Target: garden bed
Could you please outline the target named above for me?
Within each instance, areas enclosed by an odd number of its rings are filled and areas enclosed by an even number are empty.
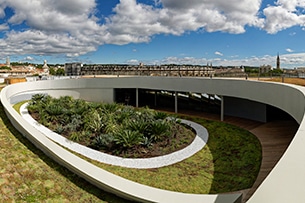
[[[190,127],[182,124],[178,118],[170,117],[165,113],[156,111],[146,108],[135,108],[118,104],[91,103],[65,96],[57,99],[46,95],[38,95],[33,96],[32,100],[29,102],[28,109],[33,118],[43,125],[60,134],[70,140],[99,151],[126,158],[147,158],[165,155],[177,151],[186,147],[194,140],[195,134]]]

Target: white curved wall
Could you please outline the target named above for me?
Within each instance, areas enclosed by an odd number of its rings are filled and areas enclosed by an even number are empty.
[[[36,92],[47,92],[54,96],[66,95],[67,94],[80,98],[88,99],[94,93],[94,100],[103,100],[103,91],[110,99],[112,88],[141,88],[150,89],[188,92],[207,93],[247,99],[271,105],[279,108],[290,114],[300,125],[299,129],[289,147],[279,162],[251,198],[248,202],[298,202],[305,199],[305,160],[305,136],[303,120],[305,105],[304,88],[299,86],[276,83],[270,83],[257,81],[229,79],[185,78],[157,77],[129,77],[127,78],[103,78],[45,81],[22,83],[9,86],[3,89],[1,93],[1,100],[7,112],[8,116],[17,129],[47,154],[60,163],[99,187],[129,199],[140,201],[155,202],[239,202],[241,198],[237,195],[197,195],[172,192],[157,189],[135,183],[121,178],[90,165],[90,164],[72,155],[46,138],[31,126],[29,126],[11,106],[11,98],[18,98],[23,99],[19,95],[27,95]]]

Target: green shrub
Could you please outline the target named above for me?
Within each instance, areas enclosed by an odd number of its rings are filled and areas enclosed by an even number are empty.
[[[70,140],[77,142],[79,142],[83,140],[83,134],[78,132],[71,132],[71,133],[69,137]]]
[[[168,116],[168,114],[164,112],[156,111],[154,115],[154,117],[156,120],[160,120],[158,119],[162,120],[166,119]]]
[[[94,133],[100,132],[103,126],[104,126],[102,122],[101,121],[102,118],[101,117],[97,110],[92,110],[86,114],[84,118],[84,127],[85,129],[90,131]]]
[[[112,134],[101,134],[95,138],[93,142],[94,147],[96,147],[98,149],[104,148],[109,149],[112,147],[114,140],[114,138]]]
[[[65,129],[62,125],[58,124],[54,127],[54,132],[59,133],[57,134],[62,134],[63,133]]]
[[[129,106],[124,106],[120,104],[113,103],[109,104],[105,103],[92,103],[78,99],[74,99],[70,96],[64,96],[57,99],[43,94],[38,94],[33,96],[28,108],[38,113],[40,117],[40,123],[51,128],[56,132],[62,134],[67,134],[73,141],[84,140],[90,144],[97,145],[97,147],[107,147],[112,142],[113,142],[120,147],[126,148],[141,144],[144,146],[151,146],[154,141],[158,141],[169,135],[173,125],[179,120],[175,118],[168,118],[167,114],[162,112],[157,112],[148,108],[136,108]],[[110,137],[108,141],[104,134],[113,135],[114,140]],[[84,135],[78,132],[86,132],[88,138],[80,138]],[[95,141],[90,140],[91,138]]]
[[[162,120],[158,120],[150,124],[150,133],[155,141],[159,140],[170,134],[170,126],[169,122]]]
[[[133,121],[127,120],[128,121],[124,123],[125,128],[132,131],[137,131],[145,135],[146,134],[147,134],[148,129],[150,126],[150,124],[142,120],[137,120]]]
[[[143,135],[137,131],[126,130],[122,130],[114,134],[114,142],[119,146],[125,148],[130,148],[135,146],[141,144],[141,143],[143,139]]]

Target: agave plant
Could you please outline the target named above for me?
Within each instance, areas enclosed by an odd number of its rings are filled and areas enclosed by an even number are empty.
[[[81,142],[84,138],[84,134],[80,132],[71,132],[69,138],[71,140],[77,142]]]
[[[164,136],[168,136],[170,133],[170,126],[171,126],[168,121],[162,120],[158,120],[150,124],[150,132],[152,136],[155,141],[157,140],[161,140]]]
[[[89,106],[86,101],[80,99],[76,99],[71,102],[73,102],[72,106],[73,107],[69,110],[71,115],[75,114],[80,115],[84,114],[85,112],[86,114],[89,108]]]
[[[168,114],[164,112],[156,111],[154,115],[154,117],[156,120],[160,120],[158,119],[163,120],[168,117]]]
[[[103,112],[107,114],[115,113],[116,112],[119,107],[120,109],[120,105],[115,103],[106,103],[101,106],[103,107],[101,107]]]
[[[148,129],[150,126],[150,124],[149,123],[142,120],[127,120],[127,122],[123,123],[126,125],[124,125],[126,129],[133,131],[137,131],[143,134],[146,134]]]
[[[101,134],[95,138],[93,142],[93,145],[97,148],[99,149],[102,148],[110,149],[111,148],[113,144],[114,138],[112,134]]]
[[[122,130],[114,134],[114,142],[118,145],[124,148],[130,148],[135,146],[141,144],[141,143],[143,139],[143,135],[137,131],[126,130]]]
[[[50,116],[55,116],[55,117],[62,114],[63,113],[63,109],[61,105],[58,105],[58,104],[54,102],[50,102],[50,104],[49,105],[45,107],[45,109]]]
[[[31,100],[28,108],[40,114],[40,123],[47,126],[53,124],[52,130],[61,133],[68,133],[70,138],[75,141],[81,141],[93,145],[97,148],[105,147],[109,147],[113,144],[117,145],[119,151],[123,149],[133,147],[138,145],[147,146],[151,146],[156,141],[164,139],[166,136],[170,135],[172,129],[179,123],[179,119],[170,117],[165,113],[156,111],[146,108],[140,108],[140,109],[129,106],[124,106],[120,104],[108,104],[87,102],[79,99],[74,99],[70,96],[66,96],[56,99],[46,95],[34,95],[32,100]]]
[[[84,125],[85,129],[91,131],[95,133],[100,132],[103,126],[103,123],[101,121],[101,117],[97,110],[93,110],[93,111],[88,112],[84,118]]]
[[[41,102],[42,100],[46,95],[44,94],[34,94],[31,99],[30,104],[37,104]]]
[[[121,126],[118,124],[117,123],[114,117],[114,115],[113,117],[110,113],[110,115],[108,115],[105,117],[104,118],[108,117],[106,118],[108,118],[106,122],[105,121],[105,126],[104,131],[106,134],[115,133],[119,131],[120,131]]]

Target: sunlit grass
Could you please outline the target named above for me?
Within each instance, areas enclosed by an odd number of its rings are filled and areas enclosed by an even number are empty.
[[[254,135],[247,131],[238,127],[229,124],[213,121],[206,120],[198,117],[186,116],[182,118],[194,121],[206,127],[209,132],[209,140],[207,145],[200,151],[193,156],[181,162],[165,167],[153,169],[133,169],[109,165],[90,160],[80,155],[82,158],[108,171],[125,178],[143,184],[163,189],[186,193],[207,194],[211,194],[236,191],[252,187],[259,171],[262,157],[260,143]]]
[[[259,142],[256,137],[247,131],[231,125],[219,122],[206,120],[201,118],[189,116],[185,116],[182,118],[194,121],[202,125],[208,129],[210,135],[208,143],[206,147],[192,157],[174,165],[155,169],[131,169],[103,164],[95,161],[87,160],[106,170],[131,180],[144,184],[159,188],[181,192],[205,194],[234,191],[251,187],[255,180],[260,167],[261,157],[261,147]],[[47,157],[40,151],[35,148],[27,139],[20,135],[7,120],[1,108],[1,117],[6,122],[0,121],[0,139],[1,143],[0,166],[1,170],[0,183],[0,196],[5,197],[7,201],[16,200],[28,202],[29,201],[44,201],[51,200],[57,202],[102,202],[103,200],[109,202],[127,202],[98,189],[75,175],[59,165]],[[21,104],[14,106],[17,110]]]
[[[97,188],[58,164],[52,160],[39,150],[15,129],[11,124],[6,116],[2,105],[0,103],[0,202],[112,202],[114,203],[129,202]]]

